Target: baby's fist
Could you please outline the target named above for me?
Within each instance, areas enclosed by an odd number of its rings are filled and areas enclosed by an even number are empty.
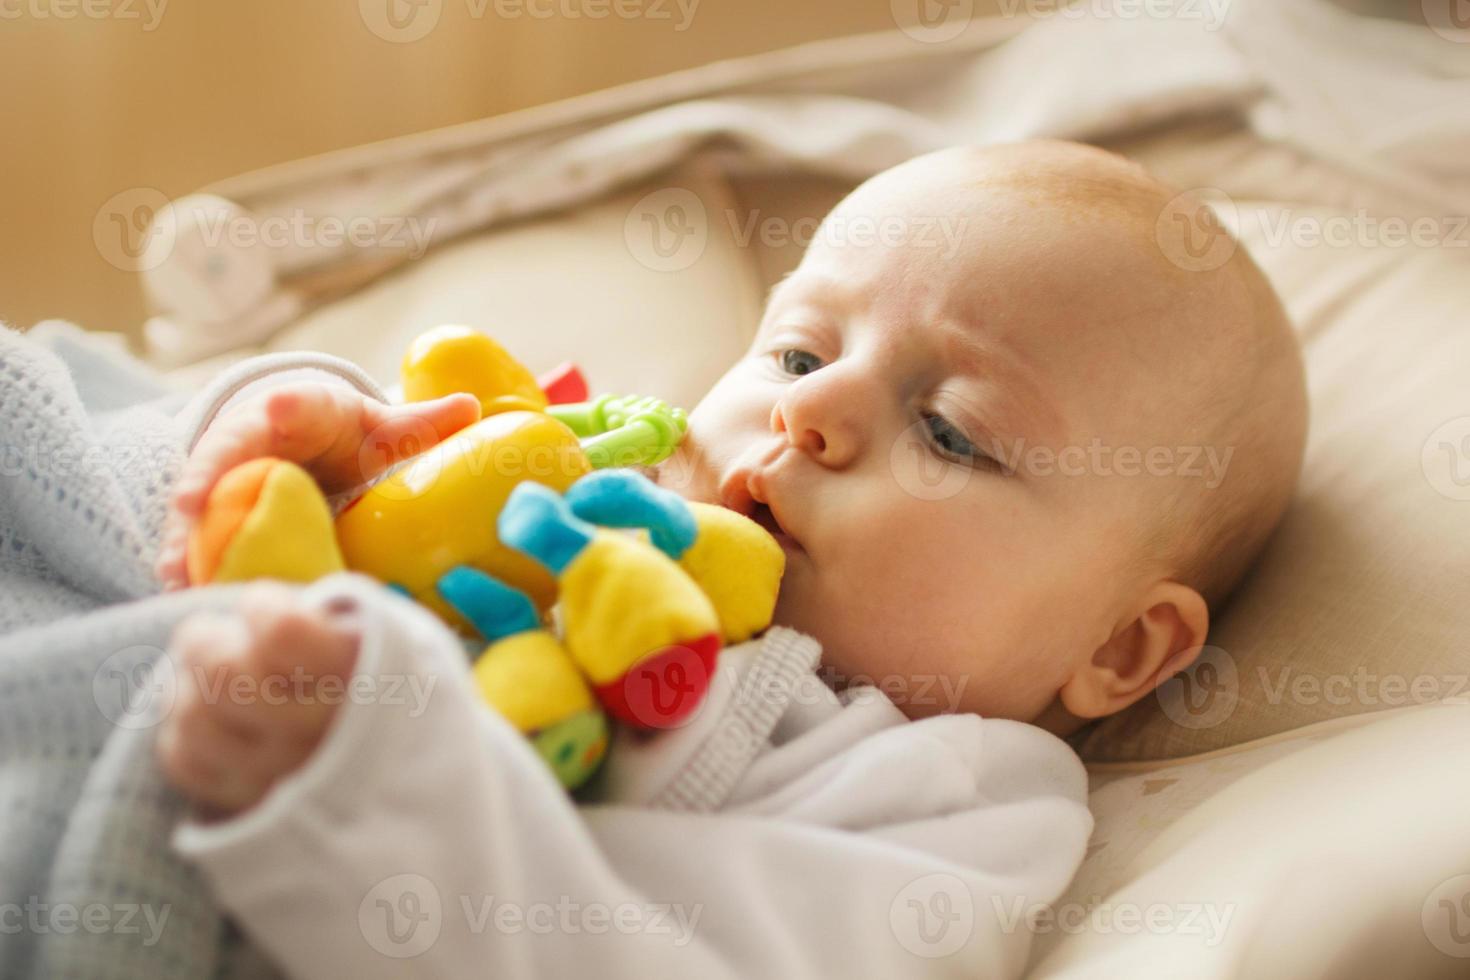
[[[292,773],[309,757],[324,736],[342,698],[324,690],[324,683],[340,692],[354,669],[360,638],[350,603],[322,610],[305,607],[290,589],[267,583],[249,588],[243,595],[236,614],[200,613],[181,622],[169,643],[178,673],[178,696],[158,735],[157,752],[166,777],[209,818],[225,818],[259,803],[276,781]]]

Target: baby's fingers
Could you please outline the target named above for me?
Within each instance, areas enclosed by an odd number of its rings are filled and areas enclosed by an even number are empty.
[[[285,387],[266,393],[223,415],[207,431],[191,451],[173,491],[165,524],[162,544],[154,570],[166,590],[187,585],[187,540],[219,479],[234,467],[258,458],[272,456],[306,464],[329,448],[348,421],[349,409],[342,399],[359,397],[356,393],[317,383]]]
[[[235,618],[208,614],[188,618],[176,630],[170,644],[178,675],[177,693],[169,714],[159,732],[156,753],[166,778],[187,798],[213,813],[229,813],[249,805],[263,793],[264,776],[258,765],[258,754],[263,743],[261,730],[239,714],[230,713],[228,699],[235,671],[249,638]]]
[[[455,394],[428,401],[391,405],[364,398],[360,430],[352,440],[335,447],[330,458],[322,458],[316,476],[329,493],[346,490],[370,481],[395,464],[432,448],[480,419],[479,401],[470,394]]]
[[[346,682],[354,670],[359,644],[358,631],[351,618],[301,606],[293,593],[280,585],[253,586],[242,598],[239,610],[250,634],[249,670],[259,686],[260,706],[255,717],[266,722],[274,739],[303,742],[309,748],[319,741],[345,697]]]

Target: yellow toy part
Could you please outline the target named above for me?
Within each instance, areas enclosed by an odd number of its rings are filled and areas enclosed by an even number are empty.
[[[619,681],[635,663],[680,641],[719,632],[719,621],[708,597],[670,558],[641,540],[622,533],[601,530],[564,570],[561,579],[561,610],[567,649],[596,687]]]
[[[464,631],[466,622],[436,594],[435,584],[444,573],[460,564],[475,567],[529,594],[540,610],[548,609],[556,595],[556,581],[542,566],[500,543],[495,519],[513,488],[522,481],[534,481],[561,492],[592,469],[575,434],[563,424],[542,413],[511,411],[488,416],[408,463],[371,488],[336,519],[336,534],[346,566],[398,587]]]
[[[482,697],[517,729],[527,733],[541,730],[581,712],[594,710],[595,702],[587,683],[556,637],[544,629],[534,629],[512,635],[491,644],[474,663],[473,673]]]
[[[266,577],[305,583],[343,569],[344,563],[335,538],[330,510],[312,478],[296,464],[270,457],[253,460],[232,469],[217,482],[207,498],[202,517],[187,544],[186,567],[191,582],[235,582]]]
[[[771,622],[785,565],[785,553],[773,537],[755,521],[724,507],[696,502],[687,502],[699,530],[694,542],[680,557],[678,562],[710,600],[717,614],[723,642],[727,645],[744,642],[768,627]]]
[[[512,410],[545,411],[549,401],[534,376],[493,339],[467,326],[447,325],[432,329],[418,336],[407,349],[401,368],[404,396],[407,401],[425,401],[456,393],[468,392],[479,398],[483,417]]]

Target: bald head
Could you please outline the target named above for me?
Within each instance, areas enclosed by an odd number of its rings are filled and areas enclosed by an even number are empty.
[[[1280,301],[1262,273],[1203,200],[1165,185],[1133,162],[1096,148],[1056,140],[953,149],[917,157],[866,182],[834,211],[834,216],[962,212],[972,217],[963,246],[978,253],[1003,241],[1005,252],[969,277],[980,282],[973,316],[1019,349],[1030,349],[1067,391],[1056,397],[1076,403],[1068,439],[1081,443],[1098,436],[1119,443],[1177,450],[1175,471],[1148,479],[1144,562],[1197,589],[1214,608],[1223,602],[1268,538],[1291,498],[1302,459],[1307,415],[1303,369],[1297,341]],[[1194,450],[1221,470],[1205,478],[1182,461]],[[1015,301],[1004,310],[989,299],[1004,290]],[[1058,351],[1077,355],[1075,364],[1064,365]],[[918,269],[937,276],[937,262]],[[1044,347],[1038,334],[1055,334]]]

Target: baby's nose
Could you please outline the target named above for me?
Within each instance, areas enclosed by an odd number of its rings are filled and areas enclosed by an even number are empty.
[[[866,442],[872,413],[877,407],[872,394],[858,391],[856,386],[834,378],[818,384],[818,380],[829,368],[806,377],[791,385],[773,409],[770,422],[772,431],[785,436],[790,445],[828,468],[840,468],[850,465],[861,455]]]

